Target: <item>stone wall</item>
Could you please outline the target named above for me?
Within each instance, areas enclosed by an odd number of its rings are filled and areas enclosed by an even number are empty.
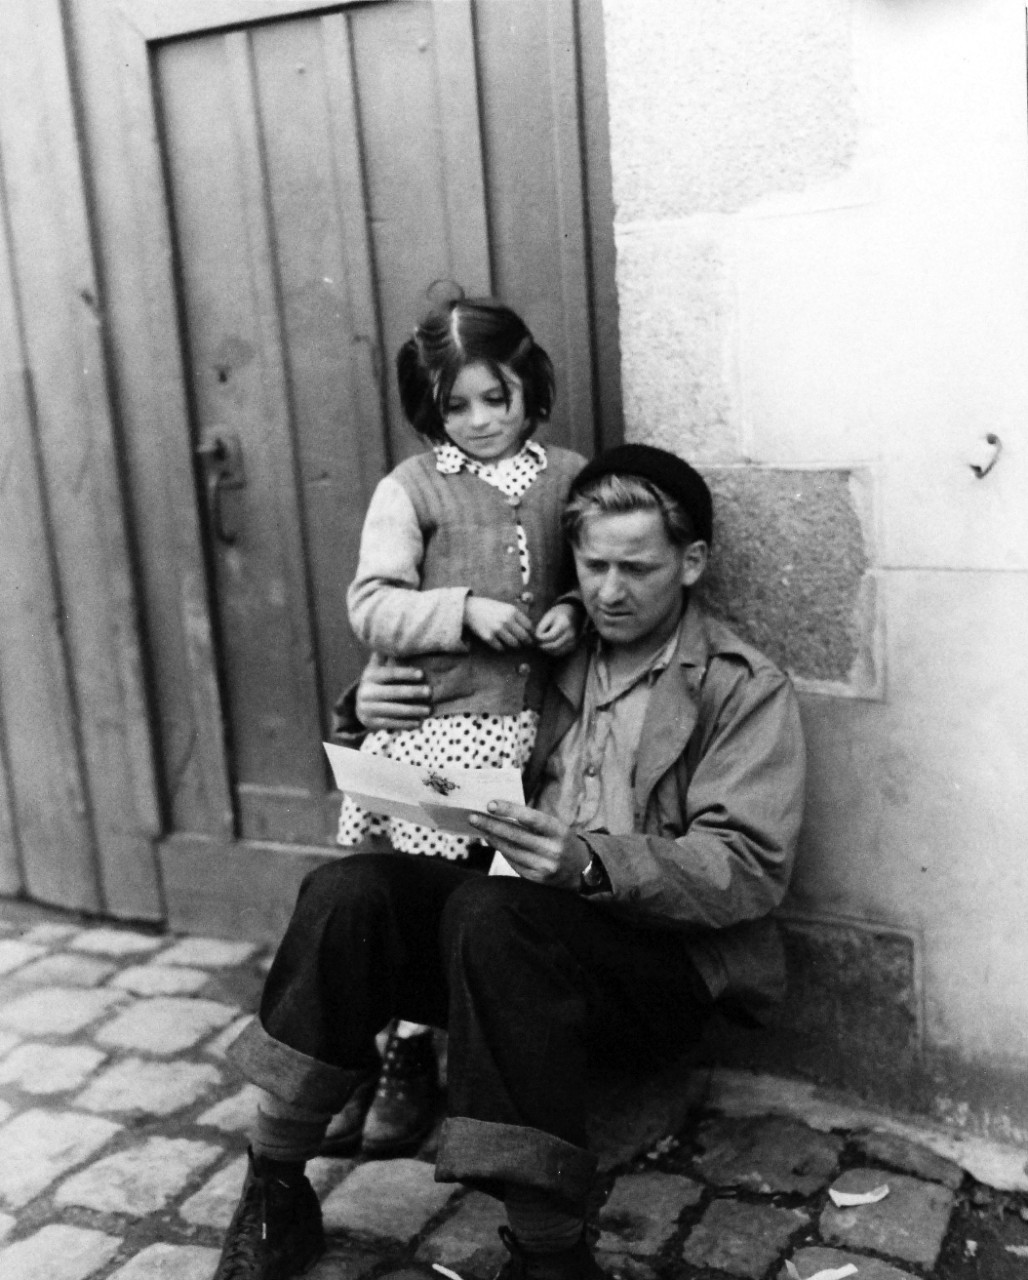
[[[791,672],[800,690],[810,755],[810,795],[798,871],[787,910],[794,999],[771,1038],[724,1037],[735,1056],[760,1057],[1010,1139],[1028,1135],[1028,1101],[1009,1085],[1028,1064],[1028,933],[1022,925],[1028,894],[1028,645],[1028,479],[1024,424],[1028,419],[1028,255],[1024,9],[1001,0],[896,4],[881,0],[604,0],[627,437],[671,448],[702,468],[717,495],[716,553],[707,592],[710,604]],[[989,459],[988,433],[1001,438],[1000,461],[981,479],[969,464]]]

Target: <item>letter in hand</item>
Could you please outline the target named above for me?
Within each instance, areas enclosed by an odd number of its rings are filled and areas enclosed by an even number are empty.
[[[555,605],[545,613],[536,628],[535,639],[538,646],[542,651],[553,657],[562,657],[574,650],[578,637],[578,609],[571,603],[563,602]]]
[[[588,848],[578,834],[554,816],[509,801],[495,800],[488,805],[488,814],[472,814],[469,820],[507,860],[521,877],[552,887],[577,890],[582,872],[589,860]]]
[[[362,673],[357,691],[356,709],[359,720],[369,730],[397,730],[418,728],[431,711],[431,688],[425,681],[423,672],[419,668],[389,665],[375,654]]]
[[[513,604],[469,594],[464,603],[464,626],[486,645],[496,650],[531,646],[534,642],[531,620]]]

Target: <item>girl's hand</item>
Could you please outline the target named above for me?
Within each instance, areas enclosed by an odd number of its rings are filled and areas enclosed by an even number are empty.
[[[362,725],[371,730],[389,730],[416,729],[431,712],[431,689],[424,679],[423,672],[416,668],[385,665],[375,656],[365,668],[361,676],[356,695],[356,713]]]
[[[491,599],[470,595],[465,599],[464,612],[464,626],[486,644],[497,651],[506,648],[527,647],[533,645],[532,621],[514,605]]]
[[[471,814],[469,820],[504,856],[523,878],[552,887],[577,891],[581,882],[581,874],[590,860],[589,850],[582,838],[568,826],[555,817],[527,807],[501,801],[489,803],[488,814]]]
[[[535,639],[538,647],[550,656],[563,657],[574,649],[578,639],[577,608],[572,604],[565,602],[554,606],[544,614],[536,628]]]

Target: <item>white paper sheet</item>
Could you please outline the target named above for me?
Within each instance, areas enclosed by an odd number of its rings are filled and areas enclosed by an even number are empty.
[[[436,770],[410,765],[329,743],[324,743],[337,787],[370,812],[406,819],[423,826],[450,831],[461,835],[482,836],[468,821],[470,813],[484,813],[490,800],[504,800],[523,806],[524,798],[520,771],[516,769],[468,769],[454,766]]]

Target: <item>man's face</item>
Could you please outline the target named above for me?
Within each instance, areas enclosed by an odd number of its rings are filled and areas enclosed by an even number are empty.
[[[590,515],[583,521],[573,550],[584,606],[603,640],[618,647],[644,646],[649,641],[656,643],[670,636],[682,613],[682,587],[694,585],[706,564],[706,543],[695,542],[685,547],[674,545],[668,538],[660,513],[652,509],[628,512]]]

